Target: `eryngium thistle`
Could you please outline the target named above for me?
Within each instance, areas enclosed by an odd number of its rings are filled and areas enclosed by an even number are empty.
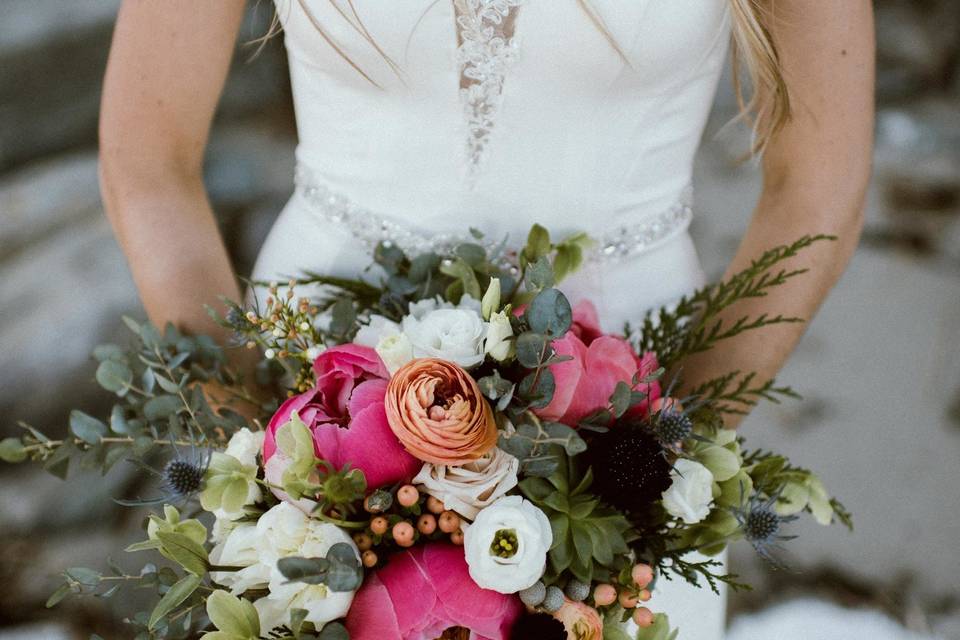
[[[781,535],[780,531],[783,524],[798,519],[796,515],[782,516],[777,513],[774,507],[780,497],[777,493],[765,500],[758,494],[753,495],[744,509],[733,512],[744,532],[744,536],[751,544],[759,555],[776,567],[782,567],[781,563],[774,558],[771,551],[780,548],[778,542],[791,540],[797,537]]]
[[[202,466],[191,461],[179,458],[175,458],[169,461],[165,466],[162,472],[164,488],[174,496],[182,498],[188,497],[199,491],[202,486],[205,470]]]
[[[671,466],[667,459],[665,449],[658,440],[641,423],[622,423],[614,425],[607,433],[594,438],[586,454],[595,473],[593,489],[606,503],[625,511],[638,512],[652,505],[671,484],[670,474]]]
[[[691,419],[683,412],[670,409],[667,409],[659,414],[654,424],[654,429],[658,439],[665,445],[672,445],[685,440],[690,437],[693,431],[693,427]]]

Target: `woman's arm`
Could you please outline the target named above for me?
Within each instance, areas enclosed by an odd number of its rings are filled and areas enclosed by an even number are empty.
[[[867,187],[871,171],[874,121],[874,37],[872,7],[869,0],[826,2],[819,0],[784,0],[770,2],[773,20],[771,31],[781,55],[783,71],[792,98],[793,118],[771,140],[763,159],[764,188],[751,222],[725,277],[740,271],[767,249],[792,242],[807,234],[830,234],[839,237],[839,241],[819,243],[804,252],[785,268],[809,268],[809,272],[774,290],[768,297],[738,303],[725,317],[755,316],[765,312],[810,319],[845,268],[859,240]],[[762,380],[775,376],[799,341],[806,325],[792,324],[769,327],[734,338],[684,364],[690,386],[733,370],[756,371]]]
[[[118,16],[104,84],[100,125],[100,179],[105,208],[128,260],[149,318],[160,327],[168,321],[189,332],[224,336],[223,330],[209,318],[203,305],[218,305],[221,294],[238,301],[241,294],[203,185],[202,172],[203,157],[213,115],[224,84],[245,5],[243,0],[200,2],[192,0],[124,0]]]

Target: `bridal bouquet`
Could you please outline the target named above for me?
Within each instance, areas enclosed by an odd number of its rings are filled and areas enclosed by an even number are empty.
[[[772,453],[747,450],[737,433],[723,428],[723,417],[794,392],[745,372],[733,372],[678,394],[680,361],[745,331],[796,319],[772,316],[723,321],[720,314],[738,300],[762,295],[801,272],[780,270],[778,265],[822,237],[808,237],[768,252],[731,280],[708,287],[614,335],[605,334],[589,301],[572,306],[555,284],[578,267],[591,240],[580,234],[555,244],[545,229],[536,226],[518,254],[464,242],[445,255],[409,255],[385,242],[374,253],[380,284],[310,274],[283,287],[271,283],[265,301],[245,307],[232,303],[224,321],[247,347],[261,350],[260,382],[274,387],[278,401],[261,405],[245,391],[212,340],[127,321],[137,338],[130,350],[107,344],[96,349],[98,383],[118,398],[107,420],[72,412],[69,438],[55,441],[34,429],[0,444],[4,461],[36,460],[63,476],[71,462],[105,470],[124,459],[147,471],[141,491],[159,494],[147,500],[117,500],[125,505],[161,504],[145,521],[145,539],[126,550],[151,554],[151,561],[132,573],[112,563],[104,570],[68,568],[49,606],[74,593],[110,597],[126,584],[156,593],[153,608],[129,617],[136,639],[201,637],[207,640],[306,639],[430,639],[444,637],[616,640],[630,638],[623,623],[632,617],[642,638],[671,639],[670,622],[647,606],[662,580],[684,580],[717,590],[719,582],[741,587],[719,562],[690,560],[691,551],[714,557],[731,541],[745,539],[772,563],[786,523],[807,512],[821,524],[850,519],[815,476]],[[230,408],[254,404],[261,416],[249,419]]]

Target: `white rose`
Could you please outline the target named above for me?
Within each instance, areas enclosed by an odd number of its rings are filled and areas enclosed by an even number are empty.
[[[515,593],[532,585],[540,579],[544,572],[547,552],[552,544],[551,527],[545,514],[533,504],[519,496],[507,496],[500,499],[490,506],[480,511],[473,524],[466,528],[464,536],[464,548],[470,576],[478,586],[506,594]],[[491,550],[495,545],[503,550],[495,555]]]
[[[492,504],[516,486],[519,463],[518,459],[496,447],[490,452],[476,460],[460,466],[434,465],[426,462],[412,483],[421,485],[424,492],[440,500],[448,510],[454,511],[469,520],[475,519],[480,511]]]
[[[489,354],[493,359],[501,362],[513,355],[514,351],[513,331],[509,317],[503,312],[495,312],[491,317],[489,322],[485,344],[485,353]]]
[[[386,335],[380,339],[376,346],[375,350],[381,358],[391,375],[414,358],[413,351],[413,346],[406,334],[402,333],[394,333],[396,334]]]
[[[211,560],[217,564],[246,567],[239,572],[217,572],[211,577],[218,583],[229,587],[236,595],[252,588],[268,588],[269,594],[255,602],[264,633],[289,622],[289,611],[293,608],[302,608],[308,611],[306,618],[319,628],[327,622],[345,616],[353,600],[354,592],[334,592],[322,584],[315,585],[298,582],[288,583],[277,567],[277,561],[286,556],[324,557],[334,544],[342,542],[350,545],[359,560],[359,553],[349,534],[334,525],[312,519],[291,504],[280,503],[265,513],[255,525],[241,524],[232,531],[224,543],[217,545],[211,553]]]
[[[451,361],[465,368],[474,367],[484,360],[484,344],[487,331],[487,326],[480,314],[479,302],[465,295],[458,307],[454,308],[448,303],[438,303],[431,301],[423,301],[410,305],[411,314],[403,318],[402,328],[412,345],[414,357],[432,357]],[[438,307],[431,310],[424,302],[430,302]]]
[[[372,348],[376,347],[379,342],[388,336],[395,335],[400,333],[400,325],[383,316],[375,314],[370,316],[369,323],[360,327],[353,341],[356,344]]]
[[[662,495],[664,508],[672,515],[681,519],[687,524],[695,524],[700,522],[710,513],[710,506],[713,501],[712,490],[714,478],[712,473],[703,465],[695,461],[684,459],[678,459],[671,473],[672,484]]]

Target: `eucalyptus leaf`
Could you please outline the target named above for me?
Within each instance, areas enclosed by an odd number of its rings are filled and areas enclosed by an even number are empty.
[[[107,434],[108,428],[103,422],[79,410],[73,410],[70,414],[69,423],[70,431],[78,438],[91,445],[99,444],[102,438]]]
[[[101,362],[96,371],[95,376],[97,381],[100,386],[109,391],[116,393],[126,391],[133,380],[133,372],[125,363],[112,359],[108,359]]]
[[[349,635],[348,631],[344,625],[338,622],[328,622],[320,632],[317,637],[318,640],[349,640]]]
[[[569,301],[559,290],[552,288],[546,288],[539,293],[530,304],[525,313],[525,317],[531,329],[538,333],[553,337],[559,337],[566,333],[572,324],[572,311]]]
[[[516,344],[517,359],[521,365],[527,368],[532,369],[539,367],[541,364],[551,352],[548,339],[543,335],[533,332],[524,332],[517,337]]]
[[[183,402],[179,397],[171,395],[160,395],[149,400],[145,403],[143,409],[144,415],[148,420],[153,421],[167,419],[170,414],[176,413],[184,408]]]
[[[0,460],[9,463],[18,463],[24,461],[28,456],[27,452],[20,438],[10,437],[0,441]]]
[[[183,602],[197,589],[202,579],[196,575],[187,575],[172,586],[156,605],[151,614],[147,625],[149,629],[153,629],[162,618],[172,611]]]
[[[101,580],[102,574],[95,570],[83,567],[76,567],[65,570],[65,574],[77,582],[85,586],[95,586],[99,584]]]

